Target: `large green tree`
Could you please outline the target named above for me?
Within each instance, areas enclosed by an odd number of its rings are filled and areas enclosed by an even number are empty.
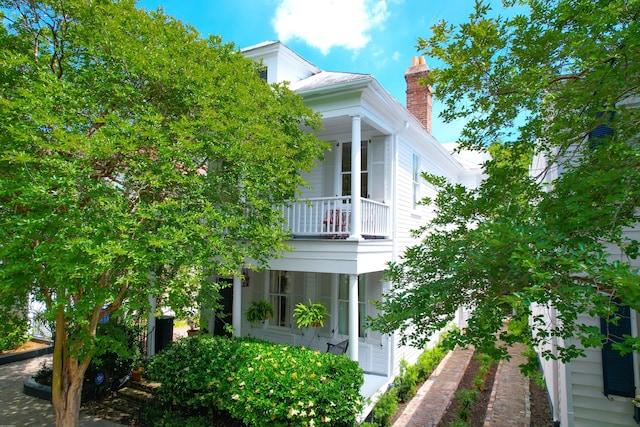
[[[320,119],[302,104],[301,99],[282,85],[269,85],[259,78],[259,67],[216,37],[202,39],[196,31],[159,11],[150,13],[136,8],[133,0],[1,0],[0,51],[0,290],[5,301],[32,294],[46,303],[49,317],[55,324],[53,399],[58,426],[76,425],[83,375],[96,349],[95,326],[104,315],[126,307],[130,310],[143,308],[148,295],[168,295],[175,308],[194,303],[195,296],[216,294],[217,285],[206,280],[208,274],[237,275],[248,258],[258,267],[285,248],[280,206],[304,183],[299,172],[308,170],[326,147],[312,135],[300,130],[304,127],[317,128]]]
[[[384,331],[403,330],[405,341],[421,344],[434,332],[451,322],[459,305],[474,310],[465,333],[451,336],[451,343],[472,344],[482,350],[506,356],[504,347],[495,348],[504,317],[511,314],[523,320],[536,313],[534,306],[557,309],[557,322],[550,322],[548,316],[532,316],[534,342],[539,345],[556,337],[579,337],[555,354],[547,350],[544,355],[568,360],[582,354],[581,346],[599,346],[607,338],[598,328],[586,326],[579,320],[581,314],[610,318],[617,302],[640,310],[640,280],[637,266],[638,234],[628,233],[640,220],[640,125],[640,0],[526,0],[506,2],[509,17],[497,16],[488,6],[478,1],[468,22],[457,26],[442,22],[432,27],[432,37],[418,40],[419,50],[445,64],[430,73],[436,96],[446,104],[445,120],[464,119],[468,122],[462,134],[462,147],[481,150],[500,140],[501,146],[492,146],[493,159],[485,164],[486,180],[476,189],[467,189],[430,175],[425,178],[442,190],[432,202],[436,218],[415,231],[420,243],[408,249],[399,262],[391,264],[388,273],[397,286],[379,306],[386,313],[372,321],[373,326]],[[638,338],[625,337],[619,347],[623,351],[640,348]],[[506,344],[524,337],[502,332]]]

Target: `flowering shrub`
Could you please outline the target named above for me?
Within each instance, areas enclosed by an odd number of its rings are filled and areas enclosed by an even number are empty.
[[[227,411],[234,417],[251,426],[278,425],[312,426],[316,425],[351,426],[362,409],[363,402],[358,390],[363,383],[363,374],[357,363],[345,357],[306,349],[302,347],[287,346],[250,339],[232,339],[203,335],[180,340],[152,359],[145,373],[162,384],[157,396],[164,401],[178,405],[197,407],[213,407]]]

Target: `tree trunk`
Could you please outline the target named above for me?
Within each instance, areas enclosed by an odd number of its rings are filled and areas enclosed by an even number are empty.
[[[83,375],[78,375],[79,371],[73,374],[69,373],[67,384],[63,385],[63,389],[57,406],[54,403],[56,415],[56,425],[59,427],[72,427],[77,426],[81,400],[81,396]]]
[[[69,354],[67,346],[68,344],[67,326],[64,318],[64,311],[60,310],[57,314],[56,319],[56,324],[53,361],[52,401],[55,411],[57,427],[73,427],[77,426],[81,400],[81,395],[84,375],[89,364],[89,360],[80,362]]]

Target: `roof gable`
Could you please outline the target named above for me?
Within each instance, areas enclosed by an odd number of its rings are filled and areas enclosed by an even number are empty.
[[[256,61],[261,61],[267,68],[267,79],[268,83],[277,83],[285,81],[292,83],[297,82],[321,71],[320,69],[280,42],[278,41],[267,41],[245,48],[241,49],[241,53],[247,57]]]

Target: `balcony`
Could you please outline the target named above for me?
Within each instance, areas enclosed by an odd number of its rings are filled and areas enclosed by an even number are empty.
[[[283,207],[283,215],[286,226],[294,238],[342,239],[346,239],[352,236],[352,197],[339,197],[313,198],[292,201]],[[382,239],[390,237],[390,207],[384,203],[362,198],[360,202],[360,236],[365,239]]]

